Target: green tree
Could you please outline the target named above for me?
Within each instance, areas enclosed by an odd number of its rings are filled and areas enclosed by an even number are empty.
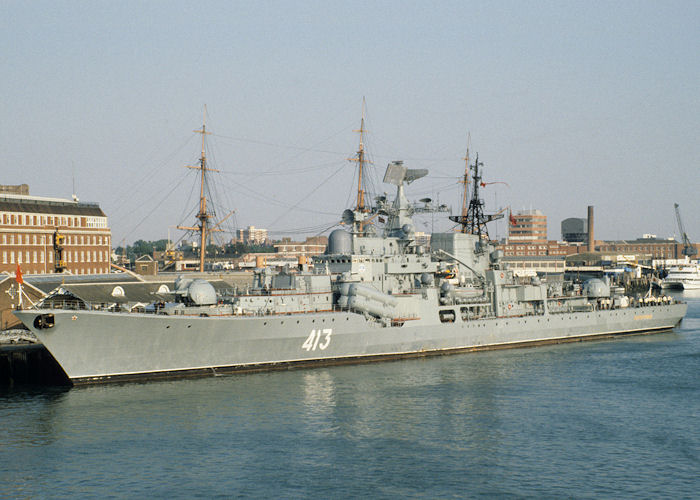
[[[154,243],[142,240],[138,240],[131,246],[132,253],[137,256],[146,255],[153,255],[153,244]]]

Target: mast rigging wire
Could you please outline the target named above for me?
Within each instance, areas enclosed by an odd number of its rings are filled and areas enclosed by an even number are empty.
[[[341,167],[334,172],[312,190],[304,197],[291,208],[293,210],[297,209],[302,202],[307,199],[315,192],[332,178],[340,172],[346,165],[342,165]],[[272,227],[284,217],[289,214],[288,212],[282,214],[269,225],[269,227]]]

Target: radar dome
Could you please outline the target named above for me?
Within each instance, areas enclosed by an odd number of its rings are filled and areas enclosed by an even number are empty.
[[[599,279],[595,278],[589,280],[584,283],[584,294],[593,298],[610,297],[610,286],[603,281]]]
[[[215,289],[208,281],[201,279],[195,279],[189,284],[188,291],[188,298],[196,305],[212,305],[217,303],[217,297]]]
[[[330,233],[328,243],[327,254],[352,254],[352,237],[350,233],[342,229],[336,229]]]

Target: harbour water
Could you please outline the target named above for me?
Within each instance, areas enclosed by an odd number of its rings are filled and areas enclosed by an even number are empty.
[[[185,380],[63,389],[23,388],[0,394],[0,497],[281,497],[462,498],[466,497],[699,498],[700,487],[700,294],[679,294],[689,305],[689,312],[678,330],[658,335],[362,365]]]

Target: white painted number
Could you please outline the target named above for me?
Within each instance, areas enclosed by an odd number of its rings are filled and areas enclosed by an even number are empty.
[[[306,351],[310,351],[313,345],[314,341],[316,337],[316,330],[312,330],[309,336],[306,340],[302,345],[302,348],[308,350]]]
[[[323,329],[323,334],[325,334],[325,336],[324,340],[320,345],[319,343],[319,347],[322,351],[326,349],[330,343],[331,339],[332,329]]]
[[[318,330],[312,330],[310,334],[303,344],[302,343],[302,348],[308,351],[314,351],[318,348],[325,350],[329,346],[331,339],[332,329],[320,329]],[[325,335],[323,342],[319,342],[322,335]]]

